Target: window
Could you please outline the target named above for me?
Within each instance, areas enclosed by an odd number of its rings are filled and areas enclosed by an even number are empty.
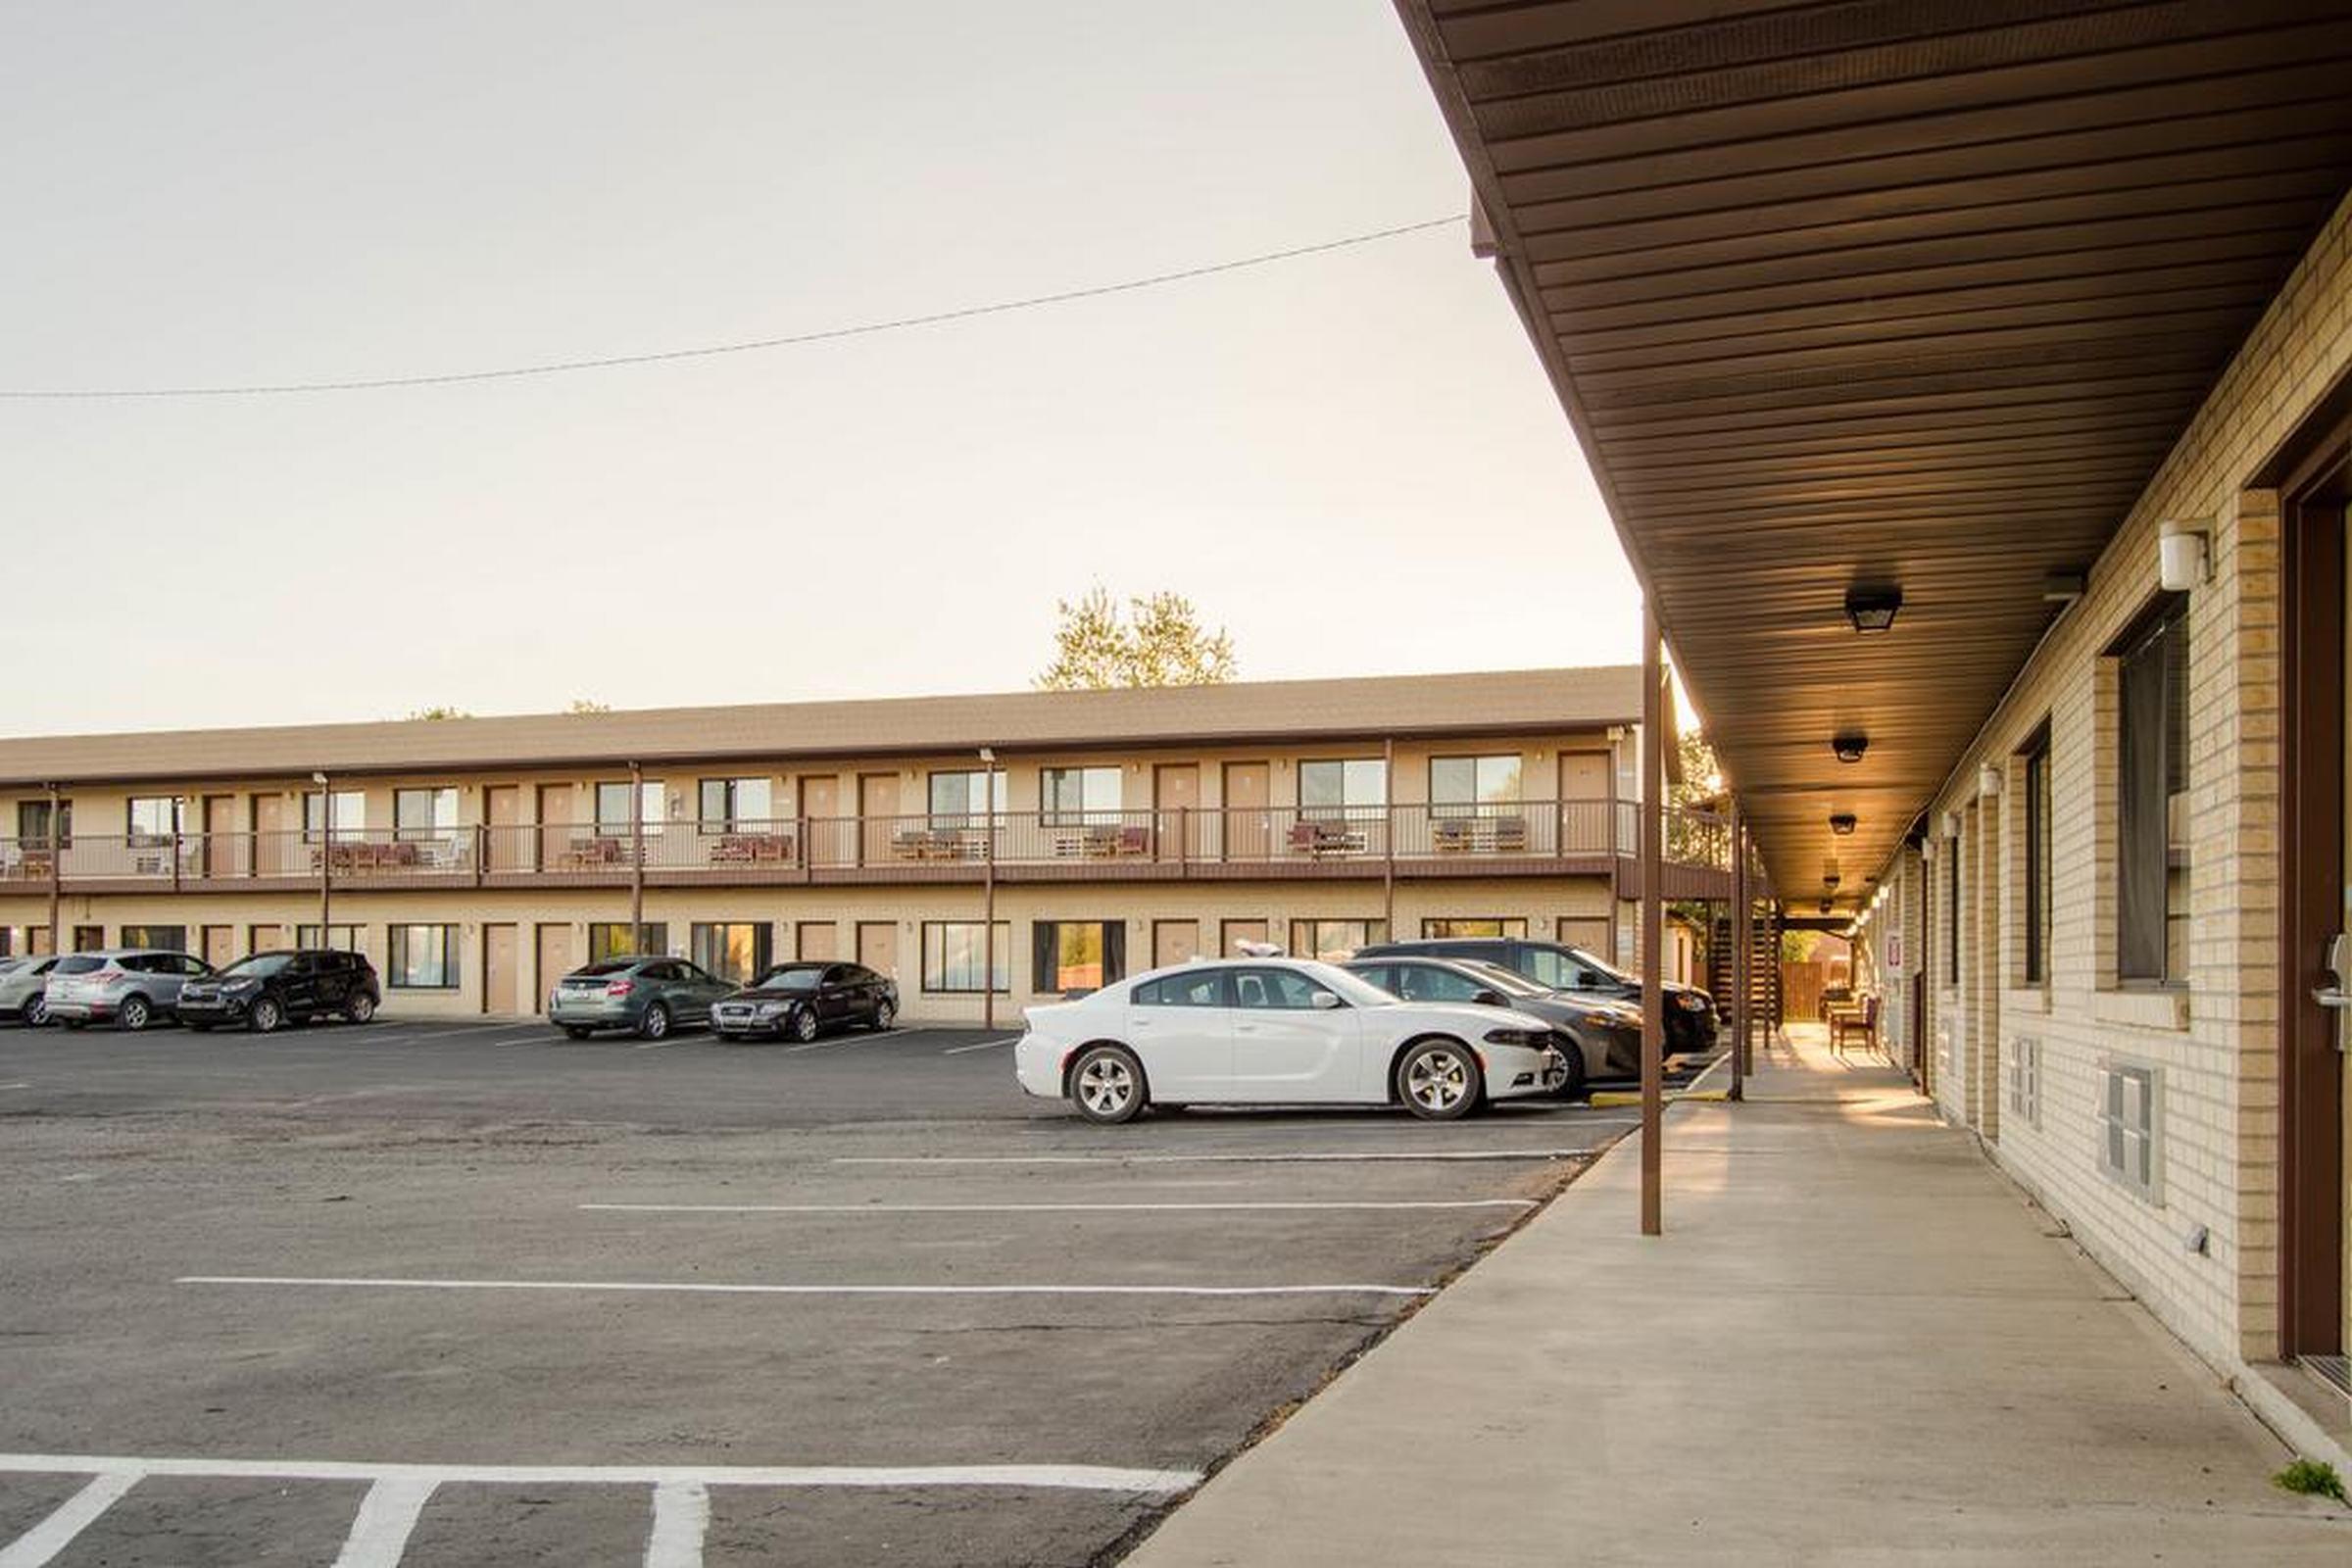
[[[633,956],[667,953],[666,922],[648,921],[635,928],[628,922],[591,922],[588,927],[588,957],[590,961],[599,961],[618,956]],[[642,933],[642,947],[638,946],[640,929]]]
[[[2146,621],[2117,645],[2119,687],[2117,861],[2118,925],[2117,975],[2125,983],[2177,984],[2184,982],[2188,892],[2186,709],[2187,645],[2184,603],[2174,597],[2159,605]]]
[[[1308,1010],[1314,1008],[1316,995],[1331,995],[1327,988],[1293,970],[1269,967],[1239,969],[1233,975],[1235,1005],[1248,1009],[1280,1010]]]
[[[77,924],[73,927],[73,951],[76,953],[87,953],[105,949],[104,926],[93,924]]]
[[[1363,947],[1388,940],[1388,922],[1380,919],[1300,919],[1292,921],[1290,952],[1293,956],[1337,961],[1345,958]]]
[[[1492,992],[1498,988],[1474,979],[1459,971],[1433,964],[1399,962],[1396,968],[1395,993],[1407,1002],[1471,1003],[1483,992]]]
[[[394,924],[389,927],[389,959],[385,978],[392,989],[455,989],[460,981],[456,950],[458,927],[447,924]]]
[[[1033,989],[1041,995],[1096,990],[1123,977],[1125,925],[1123,921],[1054,922],[1040,921],[1033,924]]]
[[[630,815],[631,784],[627,781],[607,781],[596,784],[596,832],[603,837],[629,836],[637,825],[649,836],[660,832],[664,816],[664,785],[659,780],[644,780],[637,786],[639,821],[633,825]]]
[[[1630,978],[1582,948],[1566,954],[1547,947],[1531,946],[1510,951],[1507,965],[1540,985],[1551,990],[1574,990],[1605,988]]]
[[[51,803],[46,800],[20,802],[17,808],[17,831],[19,839],[24,843],[45,846],[50,842],[51,816]],[[57,804],[58,844],[62,847],[71,847],[73,838],[72,801],[62,798]]]
[[[690,952],[693,962],[717,977],[739,985],[748,983],[770,964],[770,926],[764,922],[693,922],[690,926]]]
[[[1046,825],[1072,825],[1090,822],[1115,822],[1123,806],[1123,784],[1121,770],[1116,766],[1092,766],[1080,768],[1052,768],[1044,770],[1041,780],[1041,800]],[[934,775],[934,796],[940,775]]]
[[[296,930],[296,947],[304,949],[323,948],[354,953],[362,951],[362,928],[359,924],[336,923],[323,928],[316,923],[297,925]]]
[[[455,787],[400,788],[394,796],[396,836],[403,840],[426,840],[446,836],[459,828],[459,793]]]
[[[1422,934],[1425,939],[1467,938],[1491,938],[1523,939],[1527,936],[1527,920],[1522,917],[1475,917],[1471,918],[1424,918]]]
[[[994,936],[993,966],[990,962],[989,938],[982,922],[925,922],[922,927],[922,990],[942,994],[981,994],[984,969],[989,975],[988,990],[1008,994],[1011,954],[1010,923],[996,922]]]
[[[184,925],[125,925],[121,928],[121,945],[126,948],[141,948],[182,953],[187,951],[187,931]]]
[[[127,802],[126,831],[133,846],[152,846],[171,841],[177,829],[177,800],[172,797],[133,797]]]
[[[2030,743],[2024,760],[2023,815],[2025,859],[2023,978],[2030,985],[2048,982],[2051,899],[2049,736],[2046,723]]]
[[[2157,1155],[2160,1079],[2158,1069],[2150,1065],[2111,1060],[2103,1064],[2103,1093],[2098,1124],[2101,1138],[2100,1162],[2102,1171],[2142,1198],[2155,1199],[2160,1172]]]
[[[772,780],[763,778],[702,779],[699,788],[699,819],[705,833],[734,831],[744,826],[767,823],[773,819]]]
[[[2018,1038],[2011,1043],[2005,1061],[2006,1108],[2011,1116],[2030,1126],[2039,1127],[2041,1059],[2039,1040],[2033,1038]]]
[[[1467,814],[1480,805],[1516,804],[1522,799],[1522,759],[1516,754],[1433,759],[1430,765],[1430,799],[1434,808],[1453,808],[1457,814]]]
[[[1387,763],[1379,759],[1356,760],[1311,760],[1298,762],[1299,807],[1303,815],[1345,817],[1357,810],[1385,808],[1388,799]]]
[[[935,826],[978,826],[992,808],[1001,815],[1005,809],[1007,775],[1002,768],[987,772],[979,770],[934,772],[929,775],[929,810]]]
[[[366,796],[362,791],[334,791],[327,798],[331,817],[329,825],[332,835],[338,838],[348,838],[364,832],[366,824]],[[303,793],[305,843],[315,843],[318,840],[321,800],[319,791],[312,790]]]
[[[1946,961],[1943,979],[1945,987],[1956,988],[1959,984],[1962,891],[1961,873],[1963,838],[1956,833],[1945,841],[1948,862],[1946,879],[1947,916],[1945,923]]]
[[[1138,985],[1131,999],[1134,1004],[1147,1006],[1230,1007],[1232,1003],[1225,969],[1210,969],[1166,976]]]

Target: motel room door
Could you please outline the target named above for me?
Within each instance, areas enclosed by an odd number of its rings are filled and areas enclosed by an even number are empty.
[[[538,835],[538,866],[543,869],[564,865],[569,846],[577,789],[572,784],[540,785],[537,795],[537,814],[541,825]]]
[[[2283,489],[2288,644],[2284,667],[2288,732],[2280,765],[2285,823],[2285,1019],[2279,1067],[2280,1332],[2282,1354],[2343,1382],[2343,1359],[2352,1335],[2352,1076],[2345,1052],[2352,1035],[2352,547],[2346,539],[2347,501],[2352,499],[2352,460],[2340,429]]]
[[[235,959],[235,929],[234,925],[212,924],[202,927],[202,957],[216,968],[224,966]]]
[[[875,865],[889,863],[894,841],[903,824],[897,820],[901,809],[900,776],[895,773],[860,774],[858,781],[861,843],[861,864]]]
[[[220,878],[237,874],[251,863],[249,855],[240,860],[236,831],[235,808],[237,799],[234,795],[206,795],[201,803],[201,821],[204,840],[201,862],[206,878]]]
[[[807,823],[810,842],[806,849],[808,863],[813,866],[849,864],[853,862],[849,845],[841,836],[838,779],[833,774],[801,775],[798,784],[800,813]]]
[[[535,982],[529,1010],[534,1013],[543,1012],[546,999],[559,979],[573,967],[572,945],[572,926],[567,922],[539,924],[535,933],[536,957]]]
[[[484,869],[495,871],[526,868],[521,830],[521,789],[515,785],[485,786],[486,858]]]
[[[1197,919],[1163,919],[1153,921],[1153,967],[1167,967],[1187,962],[1200,954],[1200,922]]]
[[[252,837],[248,867],[251,874],[261,876],[289,874],[296,862],[295,849],[284,842],[284,798],[276,793],[254,794],[250,803]]]
[[[1200,808],[1200,771],[1198,763],[1161,763],[1154,769],[1154,806],[1159,818],[1156,839],[1162,858],[1200,858],[1204,825]]]
[[[494,1015],[512,1015],[517,1012],[517,991],[518,934],[516,925],[511,922],[490,922],[483,925],[484,956],[482,1011]]]
[[[1575,855],[1608,855],[1611,842],[1611,817],[1610,791],[1613,762],[1608,752],[1562,752],[1559,757],[1560,847],[1563,853]]]
[[[1228,762],[1223,769],[1223,857],[1230,859],[1262,860],[1270,856],[1273,838],[1270,804],[1270,764],[1263,762]]]
[[[857,926],[857,951],[858,962],[880,974],[896,979],[898,971],[898,924],[894,921],[859,921]]]

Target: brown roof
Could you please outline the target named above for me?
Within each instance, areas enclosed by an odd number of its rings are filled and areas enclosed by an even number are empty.
[[[608,764],[762,758],[970,752],[986,744],[1006,752],[1159,744],[1546,731],[1638,721],[1641,707],[1639,666],[1590,667],[1065,693],[1020,693],[288,726],[0,740],[0,788],[124,781],[395,772],[522,765]]]

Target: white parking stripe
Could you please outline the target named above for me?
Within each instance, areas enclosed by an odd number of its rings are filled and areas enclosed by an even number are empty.
[[[1349,1151],[1183,1153],[984,1155],[901,1155],[834,1156],[833,1163],[870,1165],[954,1166],[982,1165],[1125,1165],[1178,1163],[1210,1163],[1544,1160],[1590,1158],[1592,1151],[1556,1149],[1535,1150]]]
[[[1200,1480],[1199,1472],[1060,1464],[935,1466],[772,1466],[561,1465],[453,1466],[316,1460],[271,1460],[0,1453],[0,1474],[87,1474],[119,1481],[116,1497],[141,1475],[217,1479],[262,1479],[382,1483],[514,1485],[662,1485],[685,1482],[711,1487],[891,1489],[965,1487],[1098,1491],[1160,1496],[1189,1489]],[[18,1563],[0,1556],[0,1568],[19,1568]]]
[[[839,1285],[451,1279],[370,1277],[186,1276],[173,1281],[182,1286],[418,1290],[747,1295],[808,1297],[1016,1297],[1082,1296],[1124,1297],[1160,1296],[1216,1298],[1360,1295],[1418,1297],[1433,1294],[1429,1287],[1372,1284],[1329,1284],[1279,1286],[1070,1285]]]
[[[420,1513],[439,1483],[433,1476],[403,1476],[377,1478],[366,1494],[333,1568],[397,1568]]]
[[[42,1568],[137,1483],[140,1475],[136,1470],[100,1474],[21,1538],[0,1549],[0,1568]]]
[[[1022,1036],[989,1040],[949,1048],[942,1052],[942,1055],[955,1055],[982,1050],[1016,1044]]]
[[[581,1208],[592,1208],[600,1213],[1232,1213],[1237,1210],[1295,1210],[1301,1208],[1534,1208],[1537,1199],[1423,1199],[1419,1201],[1340,1201],[1336,1203],[581,1203]]]
[[[654,1488],[652,1528],[643,1561],[645,1568],[702,1568],[704,1545],[710,1515],[708,1489],[700,1481],[678,1480],[660,1483]]]
[[[784,1054],[797,1054],[844,1045],[875,1041],[914,1032],[905,1028],[896,1028],[886,1031],[869,1031],[808,1042],[785,1048]]]

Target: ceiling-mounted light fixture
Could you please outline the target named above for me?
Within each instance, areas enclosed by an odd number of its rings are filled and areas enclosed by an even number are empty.
[[[1841,877],[1839,873],[1834,869],[1824,872],[1823,883],[1825,887],[1835,889],[1840,885]]]
[[[1826,915],[1832,912],[1834,906],[1832,900],[1826,897],[1819,901],[1818,908],[1821,913]]]
[[[1858,824],[1855,814],[1848,812],[1837,812],[1829,816],[1829,825],[1833,833],[1839,836],[1850,836],[1855,832]]]
[[[1885,632],[1890,628],[1904,600],[1900,589],[1890,586],[1849,588],[1844,598],[1844,612],[1857,633]]]
[[[2045,604],[2070,605],[2083,598],[2087,588],[2086,573],[2080,571],[2051,571],[2044,576],[2040,596]]]
[[[1869,746],[1868,737],[1857,732],[1850,732],[1837,735],[1831,743],[1835,754],[1840,762],[1853,763],[1861,760]]]

